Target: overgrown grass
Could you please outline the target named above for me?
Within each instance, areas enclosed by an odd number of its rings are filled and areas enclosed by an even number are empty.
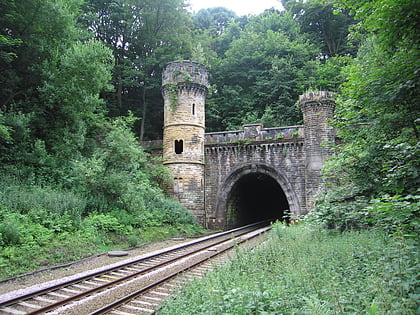
[[[91,225],[91,217],[87,217],[83,222],[83,228],[69,232],[56,232],[41,225],[37,224],[12,221],[0,224],[1,233],[7,230],[3,238],[7,237],[14,242],[0,246],[0,280],[38,269],[70,262],[95,254],[112,250],[128,248],[155,241],[176,237],[195,235],[204,231],[200,226],[188,224],[153,226],[140,229],[121,225],[119,231],[103,230]]]
[[[398,238],[391,238],[380,232],[371,230],[367,231],[341,233],[324,230],[314,231],[304,226],[287,227],[281,224],[275,224],[269,241],[259,248],[249,252],[240,252],[236,259],[202,279],[194,281],[173,300],[169,301],[158,314],[323,314],[414,314],[416,310],[416,300],[419,296],[416,288],[419,271],[418,260],[419,248],[402,236]]]
[[[89,211],[89,203],[84,194],[56,188],[3,181],[0,185],[0,279],[2,279],[44,267],[73,261],[93,254],[115,249],[122,249],[153,241],[182,236],[198,234],[203,231],[202,227],[194,223],[194,219],[191,213],[174,201],[162,195],[155,195],[148,198],[147,210],[143,209],[129,211],[116,208],[106,209],[102,212],[94,211]]]

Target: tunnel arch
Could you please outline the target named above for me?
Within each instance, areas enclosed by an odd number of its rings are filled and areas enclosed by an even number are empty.
[[[287,215],[299,214],[299,202],[296,194],[287,178],[275,169],[267,165],[254,163],[239,167],[234,170],[223,180],[218,193],[216,207],[216,216],[220,222],[223,222],[226,228],[242,225],[266,219],[284,219]]]

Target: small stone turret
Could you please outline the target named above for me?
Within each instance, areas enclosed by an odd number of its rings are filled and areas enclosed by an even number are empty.
[[[325,91],[319,91],[302,94],[299,98],[300,106],[303,114],[304,128],[304,146],[306,154],[305,186],[306,194],[306,212],[313,209],[315,197],[322,185],[321,169],[331,152],[331,146],[334,142],[335,136],[334,130],[330,123],[333,118],[335,104],[333,92]]]
[[[164,100],[163,161],[172,171],[174,179],[172,194],[196,216],[198,222],[204,224],[205,220],[204,207],[204,166],[205,100],[208,90],[208,72],[204,65],[189,61],[177,61],[168,64],[163,71],[162,82],[162,93]]]

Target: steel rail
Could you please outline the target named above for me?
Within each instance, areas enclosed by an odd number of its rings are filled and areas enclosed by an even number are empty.
[[[216,245],[225,241],[225,239],[210,244],[191,251],[187,254],[181,252],[181,251],[206,242],[237,233],[245,234],[247,229],[249,229],[267,224],[267,222],[260,222],[246,226],[223,232],[214,234],[173,248],[132,261],[107,269],[91,273],[90,274],[75,278],[69,281],[61,283],[26,294],[0,303],[0,313],[8,313],[7,309],[13,306],[31,299],[32,298],[53,292],[73,285],[85,281],[114,272],[139,263],[144,263],[153,258],[164,257],[165,255],[179,251],[181,255],[174,258],[165,259],[164,261],[130,274],[89,289],[50,304],[25,313],[26,314],[40,314],[81,298],[122,282],[139,276],[145,273],[171,263],[183,257]]]
[[[162,278],[157,280],[138,290],[126,296],[95,311],[90,313],[89,315],[99,315],[108,313],[110,311],[114,310],[140,296],[148,291],[157,287],[185,272],[206,262],[230,250],[236,246],[236,245],[241,244],[251,239],[259,236],[263,233],[270,229],[270,226],[267,229],[258,233],[249,238],[243,239],[242,238],[243,235],[236,236],[234,240],[229,240],[232,244],[225,248],[219,251],[216,251],[208,256],[201,259],[200,260],[186,266],[186,267],[169,274]]]

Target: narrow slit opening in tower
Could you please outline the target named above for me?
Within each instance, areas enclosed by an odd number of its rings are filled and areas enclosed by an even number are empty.
[[[195,103],[193,103],[192,106],[192,115],[195,115]]]
[[[183,152],[183,140],[175,140],[175,153],[178,154],[182,154]]]

